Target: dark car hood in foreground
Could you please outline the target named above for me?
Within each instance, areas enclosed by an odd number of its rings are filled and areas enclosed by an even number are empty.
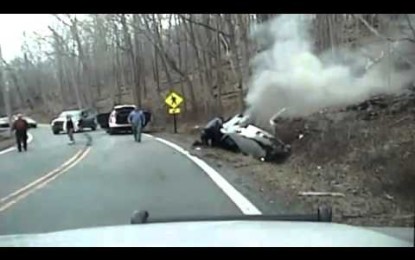
[[[380,229],[381,232],[364,228],[331,223],[272,221],[200,221],[196,222],[150,223],[146,224],[92,228],[63,231],[42,234],[24,235],[9,235],[0,237],[0,246],[84,246],[88,247],[127,246],[233,246],[241,247],[254,246],[288,247],[295,246],[332,246],[365,247],[390,246],[394,247],[413,246],[413,229],[409,228],[396,229],[392,228]]]

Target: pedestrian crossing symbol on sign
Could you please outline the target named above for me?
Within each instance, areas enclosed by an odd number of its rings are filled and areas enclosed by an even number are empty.
[[[184,100],[180,95],[175,92],[172,92],[168,95],[167,96],[165,100],[165,103],[173,109],[178,107]]]

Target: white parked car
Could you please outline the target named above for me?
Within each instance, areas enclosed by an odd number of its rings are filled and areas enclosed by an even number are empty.
[[[0,120],[0,128],[5,128],[9,127],[9,121],[7,117],[1,117]]]
[[[29,128],[37,128],[37,122],[33,119],[29,117],[25,116],[24,115],[23,119],[26,120],[29,126]],[[9,121],[7,117],[3,117],[1,118],[0,119],[0,127],[5,127],[3,128],[10,127],[8,120]],[[17,117],[15,116],[13,116],[13,121],[17,119]]]
[[[93,131],[97,130],[97,120],[96,118],[97,114],[95,110],[91,108],[87,109],[77,110],[65,111],[60,114],[56,119],[52,120],[51,124],[52,130],[54,134],[59,134],[60,131],[66,132],[66,119],[67,115],[72,115],[72,120],[74,124],[75,132],[82,131],[87,128]]]
[[[128,121],[128,118],[129,114],[137,107],[134,105],[118,105],[114,107],[109,116],[108,123],[108,127],[109,127],[107,131],[110,135],[114,134],[118,132],[124,132],[131,131],[131,125]]]
[[[69,111],[64,111],[56,118],[52,120],[51,125],[52,131],[54,134],[58,134],[61,132],[66,132],[66,127],[67,115],[71,115],[72,116],[72,120],[74,124],[74,128],[75,132],[76,132],[80,130],[78,125],[81,118],[81,111],[79,110],[73,110]]]

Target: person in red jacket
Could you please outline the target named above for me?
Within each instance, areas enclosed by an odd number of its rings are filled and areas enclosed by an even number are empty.
[[[17,119],[13,122],[12,127],[12,131],[15,131],[15,134],[18,151],[21,152],[22,150],[22,143],[24,151],[27,151],[27,131],[29,127],[29,126],[26,120],[24,119],[23,118],[22,114],[17,114]]]

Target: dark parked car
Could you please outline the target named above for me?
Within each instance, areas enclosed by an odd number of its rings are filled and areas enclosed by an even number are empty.
[[[110,113],[110,112],[106,113],[99,113],[97,116],[97,121],[99,125],[102,129],[108,129],[109,127],[109,119],[108,121]]]
[[[88,128],[92,130],[93,131],[95,131],[97,127],[97,113],[95,109],[83,109],[81,112],[81,118],[79,121],[79,126],[81,129]]]

